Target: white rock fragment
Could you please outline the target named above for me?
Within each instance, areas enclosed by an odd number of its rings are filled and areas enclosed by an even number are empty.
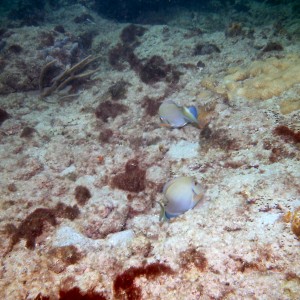
[[[147,174],[147,180],[155,182],[160,181],[168,176],[168,173],[164,169],[156,165],[149,168],[148,167]]]
[[[280,217],[281,216],[277,213],[267,213],[265,214],[258,219],[258,224],[261,224],[261,226],[268,225],[273,225]]]
[[[114,247],[119,246],[117,247],[124,246],[133,239],[135,235],[134,234],[133,230],[130,229],[130,230],[121,231],[110,235],[109,236],[107,239],[107,244]]]
[[[97,248],[102,245],[100,240],[93,240],[83,235],[70,226],[62,226],[57,230],[55,235],[53,239],[53,246],[56,247],[60,247],[73,245],[83,249],[93,247]]]
[[[171,158],[177,159],[186,158],[190,158],[197,157],[198,155],[199,148],[199,144],[194,142],[190,142],[183,140],[177,143],[172,145],[167,153]]]
[[[95,181],[95,176],[87,175],[80,177],[76,180],[76,184],[79,185],[88,185],[86,186],[92,185]]]
[[[60,174],[61,177],[67,176],[75,172],[76,170],[76,169],[75,165],[70,165],[70,166],[63,170]]]

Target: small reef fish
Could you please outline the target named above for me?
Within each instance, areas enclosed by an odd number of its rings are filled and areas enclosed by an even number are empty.
[[[178,216],[195,207],[202,198],[203,198],[205,191],[203,187],[195,181],[193,177],[184,177],[186,176],[173,179],[166,183],[163,189],[164,198],[162,203],[159,202],[161,209],[159,220],[161,221],[165,221]]]
[[[160,105],[158,113],[162,122],[161,126],[165,126],[173,128],[180,128],[186,125],[186,124],[190,124],[196,127],[199,127],[198,114],[197,108],[194,106],[180,106],[175,103],[176,102],[170,101],[165,101]]]

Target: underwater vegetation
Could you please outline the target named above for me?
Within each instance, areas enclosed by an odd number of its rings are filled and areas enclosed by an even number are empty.
[[[143,276],[147,278],[147,280],[152,280],[161,275],[166,274],[170,275],[174,274],[173,270],[168,266],[164,264],[156,262],[148,265],[137,267],[132,267],[128,269],[121,274],[116,277],[113,284],[114,294],[117,299],[121,299],[142,300],[142,292],[140,288],[136,286],[134,280],[139,277]]]
[[[33,136],[36,131],[34,128],[27,126],[23,128],[21,133],[20,136],[21,138],[25,138],[29,139],[33,137]]]
[[[73,287],[72,289],[68,290],[63,290],[59,291],[59,300],[105,300],[107,299],[104,295],[103,293],[99,293],[94,291],[83,292],[77,287]],[[39,294],[34,300],[51,300],[50,297]]]
[[[122,40],[122,43],[119,43],[109,51],[109,62],[111,66],[120,71],[125,69],[126,63],[129,64],[130,68],[136,72],[139,76],[142,81],[147,84],[152,84],[163,80],[169,83],[174,83],[178,82],[181,74],[175,66],[166,63],[162,57],[158,55],[154,55],[147,59],[145,62],[139,59],[134,52],[134,50],[140,43],[137,37],[141,37],[145,33],[146,29],[140,26],[133,25],[129,25],[123,29],[120,35],[120,39]]]
[[[134,53],[134,49],[130,46],[119,43],[109,51],[108,58],[110,65],[117,70],[120,71],[124,70],[127,62],[131,68],[131,69],[136,70],[137,70],[140,64],[140,60],[138,58]]]
[[[111,129],[107,128],[108,129],[104,129],[100,132],[99,137],[99,141],[103,143],[103,144],[108,143],[109,143],[111,138],[113,135],[113,131]]]
[[[43,255],[46,260],[47,267],[50,271],[55,273],[56,274],[60,274],[66,271],[67,268],[72,265],[75,265],[80,262],[80,261],[84,256],[85,258],[85,254],[79,250],[76,246],[72,245],[67,245],[69,246],[61,246],[52,248],[48,251],[47,252],[43,252]]]
[[[228,37],[233,38],[231,37],[243,36],[245,33],[243,29],[242,24],[238,22],[232,22],[227,28],[225,32],[225,36]]]
[[[139,163],[136,159],[132,159],[128,161],[127,162],[125,166],[125,172],[120,173],[116,175],[112,178],[112,186],[120,189],[123,190],[131,192],[136,192],[136,193],[144,190],[145,188],[146,174],[146,170],[140,169],[139,164]]]
[[[220,53],[221,52],[219,48],[216,45],[207,43],[208,44],[197,44],[194,49],[193,54],[193,55],[197,56],[198,55],[207,55],[216,52],[216,53]]]
[[[159,108],[161,104],[162,99],[160,98],[157,99],[148,97],[148,96],[143,97],[142,106],[145,110],[145,115],[148,116],[152,116],[152,117],[157,115]]]
[[[8,113],[3,109],[0,108],[0,127],[2,123],[10,117]]]
[[[132,70],[138,70],[141,62],[138,58],[134,53],[134,50],[140,43],[138,38],[144,34],[146,30],[144,27],[131,24],[124,28],[121,33],[120,36],[122,43],[119,43],[111,49],[108,54],[108,59],[110,64],[116,69],[120,71],[125,68],[125,63],[128,63]]]
[[[270,150],[269,162],[273,163],[277,162],[285,158],[294,158],[297,156],[296,152],[289,149],[287,147],[288,144],[293,144],[297,147],[300,141],[300,132],[295,131],[291,129],[285,125],[279,125],[275,127],[276,128],[272,131],[273,135],[277,138],[273,141],[265,140],[263,144],[264,149],[269,150]]]
[[[140,43],[138,39],[138,37],[141,37],[147,30],[147,29],[141,26],[133,25],[135,24],[130,24],[121,31],[120,37],[121,41],[125,44],[130,44],[134,47],[138,46]]]
[[[266,44],[262,50],[262,52],[278,51],[283,51],[283,46],[280,44],[276,42],[270,42]]]
[[[279,125],[274,129],[274,133],[279,136],[280,136],[287,142],[300,143],[300,132],[296,132],[287,127],[288,126],[283,125]]]
[[[127,112],[128,111],[128,107],[126,105],[109,101],[108,99],[107,101],[101,102],[100,103],[96,108],[95,113],[96,117],[100,119],[105,122],[108,122],[108,119],[111,118],[113,119],[117,117],[117,116]]]
[[[92,196],[89,190],[84,186],[80,186],[82,185],[75,187],[75,198],[78,204],[78,205],[82,206],[86,204],[91,197]]]
[[[126,98],[127,88],[127,87],[129,84],[128,82],[124,80],[121,80],[115,83],[108,89],[108,93],[111,95],[111,99],[114,100],[119,100],[125,98]]]
[[[208,127],[210,126],[206,126],[201,132],[200,135],[200,139],[204,141],[203,147],[202,147],[201,151],[208,151],[212,147],[216,149],[221,149],[226,152],[240,149],[239,141],[229,136],[231,135],[224,129],[219,129],[213,130]]]
[[[204,254],[204,253],[194,248],[188,248],[187,250],[180,253],[180,260],[179,260],[181,267],[186,268],[188,268],[192,266],[193,265],[199,270],[202,272],[205,271],[208,265],[208,263],[207,259]]]
[[[140,66],[139,73],[140,78],[143,82],[147,84],[151,84],[164,80],[170,83],[174,83],[178,82],[179,79],[181,74],[180,72],[176,70],[176,67],[171,65],[172,64],[166,64],[163,58],[157,55],[153,55],[155,56],[150,57],[145,63]]]
[[[77,206],[68,206],[62,203],[58,203],[55,208],[51,209],[47,208],[37,208],[31,213],[20,223],[18,227],[13,224],[7,224],[5,228],[5,232],[11,236],[11,240],[9,248],[7,251],[7,253],[11,251],[16,244],[22,239],[26,239],[26,247],[32,250],[35,248],[36,242],[36,238],[40,236],[43,232],[45,228],[45,224],[48,223],[53,226],[57,226],[57,218],[66,218],[70,220],[73,220],[79,216],[79,210]]]

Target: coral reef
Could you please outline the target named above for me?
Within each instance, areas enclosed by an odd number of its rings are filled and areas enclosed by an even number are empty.
[[[109,204],[111,203],[107,203],[103,206],[100,206],[99,209],[97,208],[98,215],[91,216],[87,221],[84,227],[83,233],[88,237],[94,239],[102,239],[106,238],[110,234],[119,232],[125,229],[126,223],[128,219],[128,215],[129,207],[123,204],[115,205]]]
[[[213,131],[208,127],[210,126],[205,126],[203,130],[201,132],[200,137],[205,140],[205,144],[202,148],[201,150],[204,151],[208,150],[210,147],[219,148],[225,151],[239,150],[240,146],[238,141],[230,137],[227,131],[225,130],[219,130]]]

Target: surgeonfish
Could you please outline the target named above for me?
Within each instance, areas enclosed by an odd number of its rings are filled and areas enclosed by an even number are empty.
[[[184,117],[188,122],[197,127],[198,127],[198,112],[196,107],[194,106],[182,106],[182,112],[184,116]]]
[[[199,201],[203,198],[205,191],[203,187],[195,181],[193,177],[184,177],[186,176],[173,179],[166,183],[163,189],[163,193],[164,197],[163,202],[159,202],[161,209],[159,220],[164,221],[178,216],[195,207]]]
[[[180,128],[184,126],[189,123],[197,127],[198,127],[198,112],[195,106],[180,106],[178,105],[174,102],[170,100],[162,103],[159,108],[159,115],[163,126],[166,126],[174,128]]]

